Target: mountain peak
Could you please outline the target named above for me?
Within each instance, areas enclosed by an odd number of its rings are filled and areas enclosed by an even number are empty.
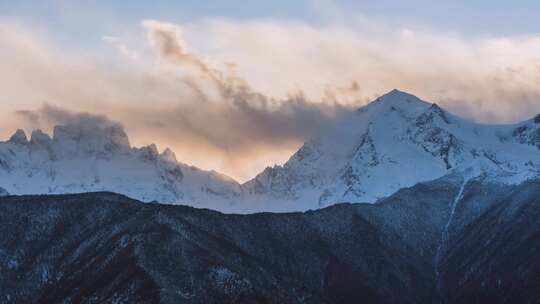
[[[25,132],[21,129],[19,129],[10,137],[9,142],[19,144],[26,144],[28,143],[28,139]]]
[[[368,112],[372,115],[377,115],[395,111],[399,112],[408,117],[416,117],[432,106],[432,103],[426,102],[415,96],[406,92],[395,89],[379,97],[367,105],[359,109],[362,112]]]
[[[409,102],[407,103],[415,102],[426,103],[414,95],[411,94],[406,92],[395,89],[394,89],[389,92],[381,96],[377,99],[377,101],[386,103],[391,102],[391,103],[400,102]]]
[[[52,140],[49,135],[43,132],[42,130],[38,129],[33,131],[32,132],[30,141],[32,144],[47,145],[52,141],[50,140]]]
[[[156,145],[154,144],[150,144],[150,145],[143,147],[139,148],[138,150],[142,152],[143,157],[150,160],[155,160],[159,155],[158,149]]]
[[[160,155],[163,159],[171,162],[176,163],[177,161],[177,159],[175,154],[170,148],[166,148]]]

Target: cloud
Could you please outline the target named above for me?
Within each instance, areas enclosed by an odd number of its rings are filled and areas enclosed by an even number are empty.
[[[101,39],[107,43],[114,47],[115,48],[125,57],[131,60],[137,60],[138,56],[137,52],[131,49],[117,37],[111,36],[105,36]]]
[[[175,25],[154,21],[143,22],[150,39],[161,56],[166,61],[186,67],[198,67],[199,74],[212,81],[219,90],[233,95],[239,93],[238,86],[251,95],[249,99],[257,99],[253,91],[262,96],[277,96],[283,100],[293,91],[301,91],[306,100],[323,103],[332,102],[350,105],[361,105],[381,94],[395,88],[406,90],[438,103],[459,114],[483,122],[507,123],[524,119],[540,110],[540,35],[526,35],[510,37],[467,37],[454,33],[442,33],[419,29],[404,29],[392,30],[379,21],[371,22],[369,30],[364,31],[349,27],[344,22],[319,28],[301,23],[274,20],[239,22],[221,19],[210,19],[181,29]],[[209,50],[209,56],[218,62],[235,62],[236,78],[228,78],[198,56],[186,52],[185,37],[189,37],[193,44]],[[366,18],[362,17],[361,27],[369,24]],[[345,13],[333,9],[333,15]]]
[[[91,128],[101,129],[113,127],[122,128],[121,124],[111,120],[103,114],[99,114],[80,112],[73,112],[60,107],[48,104],[44,104],[37,110],[22,110],[16,111],[16,114],[20,115],[31,124],[38,126],[43,124],[52,126],[59,125],[74,126],[86,129],[93,129]]]
[[[23,118],[30,126],[35,127],[39,126],[40,119],[40,115],[34,111],[28,110],[17,110],[16,112],[15,110],[15,114]]]
[[[0,81],[3,85],[0,98],[4,111],[0,120],[0,133],[5,137],[23,123],[29,128],[42,128],[49,131],[54,124],[69,121],[70,114],[81,112],[100,114],[103,120],[118,122],[125,127],[135,146],[156,142],[163,148],[168,146],[174,149],[179,160],[204,168],[218,170],[245,181],[266,166],[285,161],[300,144],[354,108],[393,88],[409,91],[425,99],[435,101],[457,113],[480,121],[509,122],[531,117],[540,110],[540,38],[535,36],[503,37],[466,37],[453,33],[442,33],[419,29],[394,29],[372,22],[368,31],[342,22],[317,26],[284,20],[237,21],[212,18],[181,26],[152,20],[143,22],[143,41],[124,41],[112,35],[104,40],[124,57],[137,53],[137,60],[125,61],[118,58],[100,58],[64,51],[44,35],[13,24],[0,23],[0,58],[11,58],[0,62]],[[126,48],[146,43],[148,48]]]
[[[316,27],[302,23],[270,20],[241,22],[213,19],[183,28],[185,38],[198,48],[208,50],[205,54],[219,62],[234,62],[238,64],[237,72],[250,83],[254,89],[267,95],[286,94],[289,89],[301,88],[310,100],[317,100],[328,91],[335,91],[335,87],[342,87],[353,80],[357,82],[359,89],[354,98],[344,97],[346,102],[361,103],[393,88],[399,88],[438,102],[462,115],[489,122],[508,122],[526,118],[531,111],[539,112],[540,54],[540,36],[530,35],[507,37],[468,37],[455,33],[434,32],[424,29],[391,29],[375,21],[367,31],[339,23]]]
[[[334,101],[320,103],[312,103],[300,92],[294,95],[290,94],[285,99],[278,99],[264,95],[253,90],[245,79],[229,76],[212,67],[196,54],[187,52],[181,39],[180,29],[170,24],[147,20],[144,24],[150,41],[158,53],[164,60],[181,68],[192,68],[198,77],[202,75],[204,82],[198,84],[199,79],[189,74],[182,79],[196,94],[196,99],[191,102],[177,104],[175,111],[160,112],[153,121],[160,121],[159,126],[176,126],[170,130],[182,130],[189,134],[195,134],[224,149],[235,151],[235,147],[243,148],[250,145],[258,146],[258,141],[269,142],[279,145],[280,141],[291,141],[304,140],[312,136],[322,127],[329,124],[338,116],[346,113],[351,109]],[[212,85],[219,95],[213,98],[207,91],[208,85]],[[352,90],[357,89],[357,84],[353,83]]]
[[[158,52],[161,57],[170,62],[183,65],[189,65],[199,70],[208,76],[213,76],[213,74],[218,74],[217,70],[211,68],[201,59],[195,55],[187,52],[185,43],[181,37],[181,29],[173,24],[155,21],[156,20],[147,20],[142,23],[144,28],[147,30],[147,36],[150,43]]]
[[[163,65],[137,70],[116,68],[111,70],[98,64],[91,64],[54,53],[42,44],[35,54],[48,53],[48,58],[42,65],[31,64],[34,73],[24,73],[16,82],[29,82],[30,99],[35,101],[29,106],[13,106],[21,122],[30,128],[40,128],[51,133],[53,125],[79,123],[86,121],[102,124],[110,121],[104,115],[124,125],[136,145],[144,145],[154,142],[173,148],[181,160],[209,169],[217,169],[243,179],[250,177],[257,171],[276,162],[281,162],[305,140],[333,122],[337,116],[346,114],[350,108],[334,102],[322,103],[312,103],[300,93],[291,94],[283,99],[272,98],[254,91],[245,80],[222,72],[212,67],[197,54],[188,52],[181,46],[180,35],[169,27],[152,23],[152,28],[147,27],[148,37]],[[22,59],[18,64],[25,65]],[[96,115],[87,113],[101,113]]]
[[[97,151],[102,152],[113,147],[129,147],[130,143],[127,135],[123,127],[120,123],[111,120],[104,115],[98,114],[79,112],[72,112],[63,108],[47,104],[44,104],[40,109],[32,111],[20,111],[16,113],[33,123],[38,124],[45,123],[55,127],[52,135],[55,140],[67,139],[75,139],[81,143],[79,147],[88,151]],[[67,150],[71,147],[65,147]]]

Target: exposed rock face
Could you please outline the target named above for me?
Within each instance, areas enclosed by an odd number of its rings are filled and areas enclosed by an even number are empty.
[[[537,284],[540,270],[540,181],[530,181],[512,187],[493,182],[487,177],[465,178],[459,174],[401,190],[376,204],[341,204],[307,213],[232,215],[180,206],[140,203],[119,195],[107,193],[55,196],[27,196],[0,198],[0,270],[0,302],[7,303],[350,303],[535,303],[540,296]]]
[[[540,124],[540,114],[538,114],[534,119],[534,121],[536,124]]]
[[[11,138],[7,141],[14,144],[23,145],[28,143],[28,140],[26,134],[23,130],[19,129],[10,137]]]
[[[518,140],[519,142],[536,146],[540,150],[540,128],[539,123],[529,122],[531,123],[525,123],[521,125],[514,130],[514,135]],[[538,119],[540,120],[537,116],[534,121]]]
[[[50,144],[52,140],[49,135],[38,129],[39,130],[34,130],[31,135],[31,139],[30,142],[37,145],[44,145],[42,146],[50,145]]]

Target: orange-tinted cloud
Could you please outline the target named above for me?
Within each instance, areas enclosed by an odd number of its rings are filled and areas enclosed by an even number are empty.
[[[102,114],[124,126],[136,146],[157,142],[161,147],[170,146],[175,150],[179,160],[208,169],[215,169],[242,180],[247,179],[267,165],[284,161],[304,141],[348,111],[393,88],[406,90],[447,107],[460,114],[484,121],[507,122],[532,117],[540,108],[540,38],[534,36],[495,38],[465,38],[455,34],[433,33],[427,31],[387,30],[367,33],[340,25],[317,27],[299,23],[272,20],[243,22],[212,19],[184,26],[154,21],[143,22],[144,36],[153,53],[128,48],[120,38],[106,39],[128,59],[114,58],[99,59],[63,51],[41,35],[12,24],[0,24],[0,80],[3,84],[0,96],[3,113],[0,122],[1,135],[6,137],[23,123],[27,129],[39,127],[49,131],[52,125],[63,121],[51,114],[51,108],[70,113],[83,112]]]

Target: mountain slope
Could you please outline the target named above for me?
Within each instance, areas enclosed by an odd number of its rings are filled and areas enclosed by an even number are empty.
[[[523,184],[504,195],[490,208],[476,219],[464,227],[460,233],[456,234],[446,256],[441,261],[441,292],[449,303],[462,303],[466,302],[487,303],[537,303],[540,296],[540,291],[537,287],[540,279],[540,263],[536,257],[540,254],[540,194],[538,190],[540,183],[536,181]]]
[[[114,302],[121,303],[349,303],[359,300],[396,302],[398,297],[410,303],[432,299],[430,266],[412,251],[408,253],[390,242],[385,234],[355,211],[351,206],[337,206],[331,209],[309,214],[261,214],[245,217],[175,206],[140,204],[112,194],[85,194],[59,197],[11,197],[0,202],[1,227],[7,234],[0,239],[0,265],[3,275],[0,279],[2,301],[36,303],[84,302],[89,303]],[[391,294],[392,289],[403,294]]]
[[[142,204],[119,195],[104,193],[58,196],[0,197],[0,228],[4,232],[0,239],[0,302],[13,303],[115,302],[120,303],[362,303],[535,303],[539,296],[535,284],[540,274],[536,254],[540,247],[540,199],[540,181],[530,181],[517,185],[494,184],[486,177],[476,177],[465,181],[459,174],[404,189],[375,204],[342,204],[307,213],[232,215],[180,206]]]

